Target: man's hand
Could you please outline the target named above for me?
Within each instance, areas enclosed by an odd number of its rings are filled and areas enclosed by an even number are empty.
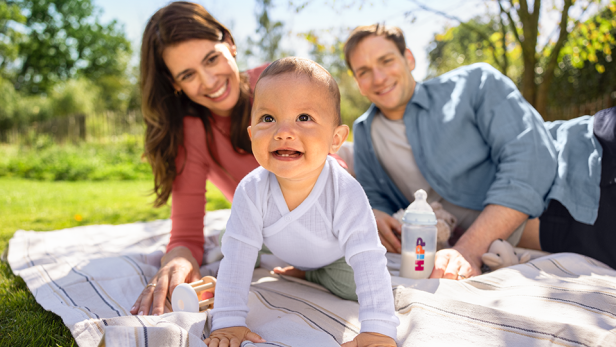
[[[396,343],[391,337],[384,335],[376,333],[370,332],[365,332],[358,335],[351,341],[345,343],[340,346],[343,347],[397,347]]]
[[[383,245],[388,252],[401,253],[401,244],[400,240],[401,230],[401,223],[390,215],[385,212],[376,209],[372,209],[375,217],[380,239]]]
[[[478,264],[469,260],[475,258],[470,256],[465,256],[454,247],[450,249],[444,249],[437,252],[435,256],[435,263],[434,268],[429,278],[442,278],[458,280],[456,279],[465,279],[469,277],[476,276],[481,274],[481,262]]]
[[[498,205],[487,205],[469,229],[465,232],[452,249],[445,249],[436,253],[435,258],[435,266],[429,278],[438,278],[463,279],[481,274],[481,267],[482,263],[481,258],[482,254],[486,253],[491,243],[497,239],[507,239],[522,223],[528,219],[528,215],[510,208]]]
[[[256,333],[250,331],[247,327],[238,326],[236,327],[232,327],[220,329],[213,331],[208,338],[203,341],[209,347],[239,347],[243,341],[248,340],[254,343],[262,343],[266,341]]]

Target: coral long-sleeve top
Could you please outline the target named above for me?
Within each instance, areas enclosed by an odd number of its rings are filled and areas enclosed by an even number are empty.
[[[234,150],[229,137],[231,121],[230,117],[223,117],[212,113],[212,134],[221,167],[216,164],[208,152],[206,145],[206,134],[202,121],[196,117],[186,116],[183,121],[184,143],[179,149],[176,159],[176,166],[179,172],[173,183],[172,192],[171,218],[172,222],[171,238],[167,247],[167,251],[179,246],[186,246],[200,265],[204,251],[204,228],[206,182],[208,178],[223,194],[229,201],[233,200],[234,191],[243,177],[259,166],[253,155],[249,153],[239,153]],[[253,90],[261,73],[267,66],[267,64],[245,72],[248,74],[251,90]]]

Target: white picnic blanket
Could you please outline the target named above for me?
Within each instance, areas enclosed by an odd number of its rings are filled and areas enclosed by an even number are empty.
[[[442,280],[411,280],[394,276],[392,289],[395,296],[396,310],[401,322],[398,332],[399,346],[439,346],[444,345],[467,346],[616,346],[616,271],[590,258],[573,254],[557,254],[535,259],[527,264],[519,265],[462,281]],[[79,346],[97,346],[104,334],[106,346],[205,346],[201,340],[209,334],[209,319],[206,314],[170,313],[159,316],[131,316],[128,311],[137,297],[154,274],[169,238],[170,222],[166,220],[146,223],[86,226],[51,232],[34,232],[18,231],[10,241],[8,260],[15,274],[23,278],[39,304],[61,317],[70,330]],[[268,341],[256,346],[336,346],[353,338],[359,332],[358,303],[337,298],[319,286],[304,281],[277,276],[262,268],[255,271],[249,299],[250,312],[247,319],[248,326]],[[225,225],[229,211],[208,212],[206,219],[206,235],[213,235]],[[399,256],[389,254],[390,271],[396,275],[399,262]],[[202,275],[214,274],[216,265],[202,268]],[[273,257],[262,261],[266,267],[276,262]]]

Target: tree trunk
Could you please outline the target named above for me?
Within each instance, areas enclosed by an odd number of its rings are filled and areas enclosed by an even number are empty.
[[[523,97],[534,107],[536,107],[535,100],[537,89],[535,82],[535,76],[536,78],[535,69],[536,61],[533,54],[533,57],[524,57],[523,61],[524,63],[524,71],[522,76],[521,85],[521,92]]]

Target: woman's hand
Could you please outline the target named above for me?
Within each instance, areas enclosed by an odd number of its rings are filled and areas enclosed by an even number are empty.
[[[250,331],[247,327],[238,326],[236,327],[232,327],[220,329],[213,331],[208,338],[203,341],[209,347],[239,347],[243,341],[248,340],[254,343],[262,343],[266,341],[256,333]]]
[[[345,343],[340,346],[343,347],[397,347],[396,342],[391,337],[384,335],[376,333],[370,332],[365,332],[358,335],[351,341]]]
[[[196,281],[201,278],[198,264],[187,247],[179,246],[166,253],[161,260],[161,268],[142,292],[131,309],[130,313],[140,315],[149,314],[152,307],[152,315],[159,315],[165,313],[165,301],[167,296],[171,297],[174,289],[181,283],[188,283]]]

